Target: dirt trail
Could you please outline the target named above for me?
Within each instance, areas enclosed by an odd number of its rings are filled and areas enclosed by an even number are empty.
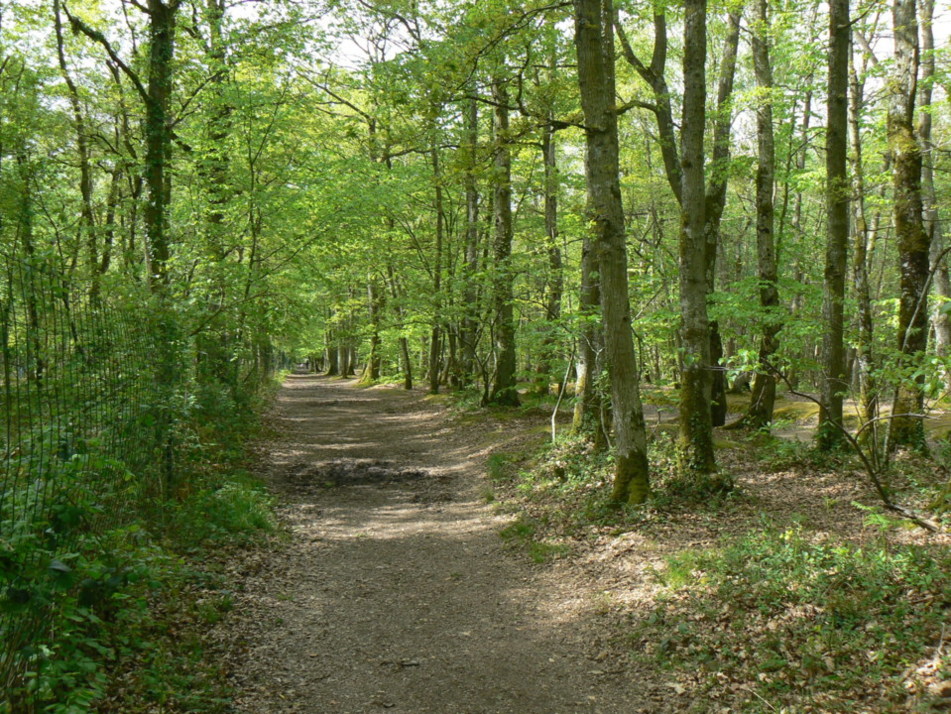
[[[293,533],[290,542],[248,575],[226,628],[234,647],[238,711],[258,713],[295,712],[345,714],[386,711],[451,714],[528,714],[657,712],[667,708],[648,695],[644,674],[598,654],[609,625],[597,611],[596,584],[587,589],[505,547],[497,533],[506,521],[480,500],[485,459],[490,452],[494,426],[453,423],[444,409],[419,395],[388,388],[360,389],[351,383],[294,374],[280,393],[274,415],[278,436],[265,446],[264,475],[283,502],[281,510]]]

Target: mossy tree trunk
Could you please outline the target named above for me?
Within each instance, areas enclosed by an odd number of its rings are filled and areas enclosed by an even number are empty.
[[[936,155],[936,148],[932,139],[932,98],[936,67],[934,53],[934,0],[921,0],[921,77],[919,83],[919,105],[922,109],[919,115],[919,133],[924,154],[922,173],[922,194],[925,230],[930,244],[930,260],[937,300],[931,319],[935,342],[935,351],[938,356],[946,358],[951,350],[951,316],[948,312],[948,304],[951,299],[951,282],[945,252],[945,223],[940,219],[938,208],[939,202],[934,179]],[[951,387],[951,370],[944,373],[945,383]]]
[[[874,372],[876,360],[873,348],[874,328],[868,260],[871,232],[867,215],[864,158],[861,136],[861,115],[864,102],[864,79],[860,79],[854,64],[850,64],[849,117],[852,157],[853,215],[853,241],[852,268],[857,310],[858,337],[856,345],[856,363],[859,391],[859,406],[862,419],[868,423],[878,416],[878,398]],[[876,431],[875,425],[865,433],[874,435]],[[864,65],[861,72],[864,78],[866,69]]]
[[[706,0],[688,0],[685,4],[684,35],[684,86],[681,159],[682,195],[682,211],[679,250],[683,361],[680,396],[680,439],[681,469],[686,474],[704,475],[716,472],[710,404],[712,385],[709,330],[707,310],[707,288],[704,186],[704,140],[706,89],[705,85],[706,35]]]
[[[756,177],[756,229],[760,308],[763,314],[762,332],[758,355],[759,368],[754,381],[749,409],[745,417],[746,425],[755,429],[767,427],[772,421],[776,392],[776,378],[767,367],[779,346],[778,334],[782,326],[778,313],[779,309],[778,276],[774,232],[774,202],[775,144],[774,140],[772,102],[773,83],[769,49],[769,21],[767,0],[754,0],[753,59],[757,87],[760,91],[760,102],[757,108],[757,128],[758,162]]]
[[[578,64],[578,75],[585,126],[586,151],[585,168],[588,199],[587,212],[597,257],[601,286],[601,302],[605,339],[605,365],[610,378],[615,436],[615,470],[612,497],[616,502],[634,504],[643,503],[649,497],[649,470],[646,449],[646,435],[638,382],[639,372],[634,350],[628,289],[626,244],[620,186],[618,133],[615,100],[614,10],[612,0],[575,0],[575,42]]]
[[[826,140],[826,183],[827,235],[823,300],[823,368],[821,404],[817,440],[820,448],[829,449],[842,443],[843,401],[849,382],[846,370],[844,343],[844,307],[849,228],[849,189],[847,175],[847,106],[850,35],[848,0],[830,0],[829,30],[830,48],[828,82],[828,110]]]
[[[715,290],[716,263],[720,237],[721,220],[726,204],[731,147],[732,119],[732,97],[741,22],[741,11],[731,11],[728,17],[728,30],[721,57],[715,120],[714,121],[712,154],[710,164],[711,169],[705,197],[705,222],[707,289],[709,297]],[[726,422],[728,407],[726,397],[727,387],[726,372],[719,362],[723,356],[723,347],[718,322],[710,319],[710,361],[713,371],[711,377],[711,422],[713,426],[723,426]]]
[[[929,237],[924,228],[921,188],[922,168],[922,151],[914,125],[914,115],[919,54],[916,0],[895,0],[893,4],[894,66],[891,84],[892,95],[887,114],[888,141],[891,156],[894,200],[894,223],[899,255],[900,281],[898,332],[898,350],[904,358],[902,366],[910,369],[925,351],[928,335],[927,295],[929,272]],[[925,449],[923,419],[912,415],[920,414],[923,408],[923,374],[916,378],[903,380],[896,391],[889,431],[889,448],[904,447]]]
[[[581,265],[581,286],[579,298],[579,311],[582,321],[577,352],[575,399],[572,426],[572,432],[589,440],[599,449],[607,447],[607,439],[601,424],[601,415],[604,410],[604,397],[598,385],[598,379],[601,373],[604,348],[604,335],[600,312],[600,287],[597,260],[592,236],[586,235],[583,239]]]
[[[495,323],[496,349],[496,361],[489,401],[495,404],[506,406],[519,406],[519,399],[516,387],[516,372],[517,368],[515,339],[513,275],[510,265],[513,233],[512,216],[511,157],[509,127],[508,93],[503,80],[496,78],[493,82],[495,153],[493,180],[494,186],[494,210],[495,228],[493,250],[495,263],[493,273],[493,304]]]

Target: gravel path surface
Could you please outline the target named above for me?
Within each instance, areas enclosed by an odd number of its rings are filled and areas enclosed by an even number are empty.
[[[263,446],[262,473],[282,502],[280,512],[292,534],[289,542],[246,565],[243,586],[222,635],[231,645],[239,711],[257,713],[295,712],[345,714],[383,711],[458,714],[527,714],[659,712],[669,709],[658,697],[664,688],[604,650],[612,625],[599,609],[596,582],[566,575],[565,567],[534,566],[525,554],[506,547],[497,533],[508,521],[483,502],[485,460],[495,444],[512,437],[513,427],[451,419],[444,407],[418,394],[390,388],[360,389],[351,382],[293,374],[280,393],[273,417],[276,436]]]

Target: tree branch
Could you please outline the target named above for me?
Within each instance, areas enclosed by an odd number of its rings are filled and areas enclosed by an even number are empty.
[[[67,17],[74,33],[82,33],[102,46],[114,63],[118,67],[129,77],[143,101],[147,103],[151,102],[148,92],[138,76],[117,54],[110,43],[102,33],[88,26],[81,20],[72,15],[67,6],[63,4],[63,10]]]

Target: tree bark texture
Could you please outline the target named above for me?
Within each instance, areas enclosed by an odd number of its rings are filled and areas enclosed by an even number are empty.
[[[866,190],[863,151],[860,132],[861,113],[864,101],[864,80],[860,80],[853,63],[850,67],[849,116],[852,155],[853,213],[853,247],[852,268],[857,309],[858,337],[856,347],[856,359],[859,394],[859,408],[863,421],[870,422],[878,416],[878,398],[874,375],[875,355],[873,350],[874,328],[868,262],[870,235],[865,198]],[[874,435],[877,429],[874,424],[866,433]]]
[[[732,118],[732,96],[740,31],[741,15],[740,11],[732,11],[728,18],[728,32],[724,42],[718,85],[716,117],[714,122],[711,167],[705,198],[705,227],[707,286],[708,296],[715,291],[716,261],[720,239],[720,224],[726,202],[730,159]],[[724,426],[728,407],[726,396],[727,389],[726,370],[719,364],[724,352],[718,322],[710,320],[710,358],[713,371],[711,379],[711,426]]]
[[[823,366],[821,402],[817,440],[819,448],[830,449],[842,443],[843,402],[849,383],[845,362],[844,339],[844,307],[849,229],[849,190],[847,174],[848,119],[847,104],[850,45],[849,0],[831,0],[829,19],[830,51],[829,55],[827,129],[826,134],[826,187],[827,233],[823,298],[823,339],[822,360]]]
[[[772,104],[773,81],[769,50],[769,24],[767,0],[754,0],[753,56],[756,81],[760,94],[760,102],[757,108],[757,128],[758,162],[756,177],[756,215],[757,251],[760,307],[764,316],[758,358],[760,368],[757,372],[752,390],[750,406],[745,418],[748,426],[755,429],[766,427],[771,423],[776,393],[776,380],[774,374],[767,368],[779,346],[778,334],[782,326],[779,314],[778,276],[774,232],[774,201],[775,149]]]
[[[581,263],[581,283],[579,299],[579,310],[582,320],[577,356],[575,398],[572,426],[572,432],[589,440],[600,450],[608,445],[601,423],[601,415],[604,411],[603,398],[598,382],[602,369],[604,346],[604,334],[600,311],[600,286],[597,259],[593,237],[586,234],[583,241]]]
[[[611,382],[616,460],[612,496],[615,501],[633,504],[641,503],[649,497],[649,474],[646,447],[646,435],[638,382],[639,373],[633,342],[628,291],[626,245],[620,187],[617,118],[615,105],[614,46],[614,8],[611,0],[575,0],[575,42],[577,54],[579,83],[585,123],[586,153],[585,165],[588,199],[587,210],[596,249],[601,283],[601,301],[605,338],[605,363]]]
[[[928,336],[927,294],[929,271],[929,237],[924,229],[921,187],[923,155],[914,124],[919,52],[916,0],[895,0],[893,4],[894,66],[891,85],[892,93],[887,116],[888,141],[892,164],[895,233],[898,245],[900,274],[900,292],[898,334],[898,350],[904,358],[902,366],[910,369],[925,350]],[[920,414],[923,407],[922,377],[902,380],[896,391],[889,428],[889,447],[925,448],[923,419],[908,414]]]
[[[505,406],[519,406],[519,399],[516,387],[516,351],[513,300],[513,275],[511,267],[511,255],[513,231],[512,218],[511,156],[509,130],[508,93],[503,81],[497,78],[493,83],[493,98],[496,103],[494,111],[494,129],[496,142],[493,180],[494,186],[494,239],[493,304],[495,323],[496,360],[489,402]]]
[[[716,471],[710,406],[712,377],[707,299],[705,216],[704,142],[706,89],[705,83],[706,35],[706,0],[687,0],[685,4],[684,33],[684,87],[681,159],[682,191],[682,212],[679,250],[683,359],[680,398],[680,439],[681,469],[686,474],[708,474]]]
[[[945,253],[945,236],[944,223],[940,220],[938,210],[938,197],[934,180],[935,148],[932,138],[932,114],[931,109],[935,68],[933,23],[934,19],[934,0],[921,0],[921,80],[919,90],[919,106],[925,110],[920,112],[919,133],[924,154],[922,172],[922,194],[925,230],[930,244],[930,263],[934,281],[934,291],[937,297],[931,318],[935,341],[935,352],[940,357],[946,358],[951,352],[951,316],[948,312],[948,305],[951,300],[951,282]],[[944,376],[946,385],[951,386],[951,371],[946,370]]]

